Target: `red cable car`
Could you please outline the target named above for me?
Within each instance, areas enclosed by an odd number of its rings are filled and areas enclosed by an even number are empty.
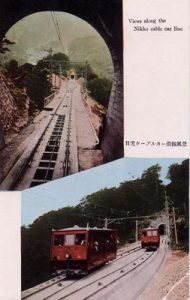
[[[155,249],[159,248],[160,244],[160,236],[159,229],[157,228],[144,228],[146,229],[142,229],[141,240],[141,242],[142,248],[151,249]]]
[[[66,275],[83,274],[87,274],[91,270],[101,265],[103,265],[107,262],[116,258],[117,244],[117,234],[116,230],[95,228],[81,228],[77,226],[72,227],[74,228],[70,228],[58,230],[52,230],[51,249],[51,263],[54,270],[61,270],[66,272]]]

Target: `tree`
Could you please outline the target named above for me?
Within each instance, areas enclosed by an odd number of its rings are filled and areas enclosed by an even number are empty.
[[[37,219],[27,228],[24,225],[21,229],[22,249],[21,253],[22,257],[22,290],[27,289],[39,283],[51,278],[50,253],[51,237],[51,233],[52,229],[58,229],[70,227],[75,226],[73,225],[86,226],[87,219],[83,217],[81,210],[77,207],[66,207],[56,211],[52,211],[45,214]]]
[[[189,160],[187,159],[180,164],[172,164],[169,168],[168,174],[167,176],[171,181],[167,186],[167,192],[173,202],[175,207],[179,208],[180,212],[186,215],[188,215],[189,200],[188,192],[189,182]]]
[[[48,73],[47,69],[39,69],[35,68],[33,71],[32,76],[28,78],[27,82],[25,79],[25,81],[27,89],[27,93],[29,97],[33,100],[38,107],[39,109],[43,109],[44,103],[44,98],[48,96],[51,92],[51,85],[48,79]]]
[[[19,76],[20,72],[18,65],[18,62],[15,60],[13,59],[11,60],[5,64],[6,70],[7,77],[8,75],[11,79],[12,78]]]
[[[52,63],[52,70],[55,74],[59,74],[60,68],[61,67],[62,74],[66,76],[67,74],[67,72],[70,68],[70,63],[69,58],[66,54],[58,52],[52,55],[53,56],[49,55],[38,62],[36,66],[38,69],[42,69],[45,68],[50,71],[51,67],[51,61]]]
[[[161,166],[158,164],[152,166],[145,171],[144,171],[142,175],[142,179],[145,191],[146,196],[148,200],[147,205],[154,205],[157,210],[159,209],[163,209],[164,205],[164,187],[161,180],[160,181],[160,176]]]
[[[103,106],[108,107],[111,90],[112,84],[110,80],[104,78],[94,77],[94,75],[90,81],[88,77],[87,88],[90,92],[92,97],[96,99],[97,101],[103,105]]]
[[[180,164],[172,164],[169,168],[168,174],[167,178],[171,181],[166,187],[167,193],[169,196],[175,209],[176,213],[176,218],[178,221],[177,226],[178,234],[178,238],[183,247],[188,250],[189,248],[189,160],[187,159]]]
[[[0,41],[0,54],[5,54],[6,52],[10,52],[10,49],[6,46],[13,45],[16,43],[9,40],[5,37]]]
[[[43,109],[44,103],[44,98],[50,95],[51,93],[51,84],[48,77],[49,75],[49,71],[46,67],[47,65],[47,61],[46,63],[43,59],[39,61],[38,61],[37,65],[32,65],[28,63],[25,64],[19,67],[19,70],[20,74],[23,74],[22,79],[17,84],[17,86],[26,88],[28,96],[33,100],[39,109]]]

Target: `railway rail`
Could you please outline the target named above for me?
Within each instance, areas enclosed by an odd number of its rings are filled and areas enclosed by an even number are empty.
[[[103,276],[99,276],[93,281],[93,276],[98,272],[94,272],[82,278],[77,280],[67,280],[65,275],[63,274],[49,280],[32,288],[22,292],[21,300],[31,300],[38,299],[36,300],[63,299],[66,297],[70,296],[90,285],[95,284],[99,281],[110,276],[114,272],[110,272]],[[140,245],[129,250],[124,251],[118,255],[116,259],[111,264],[115,264],[116,262],[121,261],[127,256],[135,252],[142,251]],[[128,264],[123,264],[114,270],[115,273],[118,272],[131,263],[134,264],[134,268],[137,267],[135,261],[137,258],[135,258]],[[64,297],[58,297],[61,292],[65,292],[71,288],[72,292],[68,292]],[[144,252],[137,256],[142,262],[146,259],[142,259],[143,255],[147,256]],[[90,283],[83,285],[85,278],[92,279]],[[106,270],[106,266],[101,268],[101,272]],[[80,288],[75,287],[81,284]],[[75,289],[73,293],[73,288]],[[54,298],[57,297],[59,298]]]
[[[80,168],[80,164],[79,149],[94,149],[99,142],[98,138],[89,116],[89,111],[85,109],[85,104],[82,98],[79,84],[74,80],[69,80],[66,82],[62,81],[59,92],[54,93],[54,97],[34,121],[31,137],[27,137],[26,141],[22,140],[21,147],[15,153],[11,159],[8,166],[2,173],[0,185],[0,190],[22,190],[31,187],[78,172]]]
[[[22,186],[26,187],[32,187],[49,181],[53,179],[54,172],[60,148],[61,139],[63,139],[63,134],[66,135],[65,152],[65,156],[62,169],[62,177],[69,175],[70,165],[70,151],[72,120],[73,89],[67,88],[62,96],[56,95],[55,108],[50,110],[49,114],[46,114],[43,124],[43,127],[39,129],[34,138],[21,156],[15,163],[14,165],[0,185],[0,190],[19,189],[23,189]],[[24,178],[29,170],[30,174],[27,179],[27,186]],[[38,159],[34,159],[35,154],[41,153]],[[34,161],[36,163],[31,167]]]
[[[71,99],[73,92],[66,90],[58,106],[51,115],[52,116],[47,128],[52,128],[52,131],[48,140],[47,141],[45,148],[42,154],[30,185],[30,187],[36,186],[40,184],[48,182],[52,180],[60,147],[60,144],[64,129],[66,115],[62,113],[59,113],[60,108],[64,106],[65,99],[66,99],[69,93]],[[66,169],[64,168],[63,176],[67,176],[69,171],[69,154],[71,153],[66,150],[66,155],[64,164],[68,165]],[[43,139],[47,131],[46,130],[39,140],[39,143],[34,151],[37,152],[41,150],[38,150],[42,141],[43,144]],[[67,139],[66,148],[67,150],[70,146],[69,143],[71,142]],[[71,135],[70,134],[70,127],[67,128],[67,136]],[[24,177],[24,172],[23,172],[20,177]],[[34,154],[30,159],[31,161]]]
[[[51,295],[43,299],[44,300],[55,300],[72,299],[76,299],[76,297],[78,297],[82,300],[90,299],[91,296],[93,296],[116,281],[125,276],[134,270],[141,265],[147,260],[155,253],[153,252],[147,252],[143,251],[143,254],[138,255],[135,259],[133,259],[128,263],[124,263],[120,266],[115,269],[115,270],[108,272],[105,273],[107,274],[102,275],[102,269],[100,276],[96,276],[98,277],[94,279],[93,280],[94,276],[90,278],[90,282],[85,283],[81,285],[80,286],[81,282],[73,282],[72,287],[71,285],[64,287]],[[127,268],[126,270],[124,269]],[[74,289],[72,288],[75,287]],[[80,297],[79,295],[80,292]]]

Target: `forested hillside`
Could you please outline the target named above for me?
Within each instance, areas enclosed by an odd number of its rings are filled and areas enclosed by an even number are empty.
[[[86,36],[88,37],[78,38],[75,39],[70,42],[68,47],[70,60],[75,60],[79,61],[84,60],[88,61],[97,75],[102,78],[106,78],[110,80],[112,80],[113,76],[113,66],[110,54],[108,49],[105,43],[100,37],[92,36]]]

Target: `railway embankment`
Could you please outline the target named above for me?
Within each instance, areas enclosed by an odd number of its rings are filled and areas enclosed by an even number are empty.
[[[177,251],[171,251],[166,260],[164,265],[161,268],[150,284],[139,298],[141,300],[187,300],[189,296],[189,274],[188,276],[189,268],[189,256],[186,252],[175,250]]]

